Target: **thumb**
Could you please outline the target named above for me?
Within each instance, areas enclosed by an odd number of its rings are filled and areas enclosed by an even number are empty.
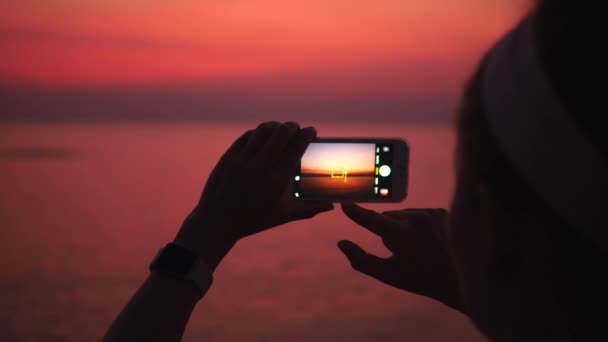
[[[388,260],[373,255],[366,252],[358,245],[348,240],[343,240],[338,243],[338,247],[350,262],[353,269],[382,281],[385,278],[389,271]]]

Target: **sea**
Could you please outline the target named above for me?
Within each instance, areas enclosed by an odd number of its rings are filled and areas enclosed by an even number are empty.
[[[148,274],[148,266],[158,249],[173,238],[182,221],[196,203],[206,179],[219,157],[235,138],[248,129],[257,125],[253,122],[141,123],[107,122],[73,123],[0,123],[0,341],[99,341],[113,320]],[[378,238],[349,220],[337,207],[333,212],[322,214],[310,220],[288,224],[240,241],[219,266],[212,287],[196,308],[186,330],[183,341],[472,341],[485,341],[467,317],[434,301],[390,287],[353,270],[335,244],[344,238],[355,241],[372,253],[387,257],[391,255]],[[438,125],[317,123],[318,136],[401,137],[410,143],[410,182],[408,199],[400,203],[367,205],[371,209],[382,210],[416,207],[449,207],[453,185],[454,134],[451,127]]]

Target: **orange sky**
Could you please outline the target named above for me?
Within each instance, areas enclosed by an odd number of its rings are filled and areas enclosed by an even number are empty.
[[[375,158],[375,144],[354,144],[332,143],[313,143],[308,148],[302,159],[302,173],[330,173],[333,169],[337,174],[345,171],[351,174],[370,172],[374,172]]]
[[[331,70],[348,79],[348,75],[364,75],[357,78],[361,82],[318,82],[335,89],[341,85],[347,88],[382,91],[409,86],[420,90],[454,86],[472,66],[482,51],[524,10],[526,1],[468,0],[367,0],[229,0],[204,1],[116,0],[5,0],[0,3],[0,82],[9,84],[60,85],[124,85],[190,83],[202,84],[230,80],[249,80],[272,83],[278,80],[297,79],[304,74],[314,83],[323,79],[324,71]],[[429,70],[442,70],[435,75],[429,75]],[[454,75],[445,74],[453,69]]]

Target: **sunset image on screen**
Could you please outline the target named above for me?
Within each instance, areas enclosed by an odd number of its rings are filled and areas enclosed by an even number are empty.
[[[303,197],[341,196],[358,197],[370,195],[373,190],[375,163],[375,144],[318,143],[313,143],[308,148],[302,159],[301,168],[300,192]]]

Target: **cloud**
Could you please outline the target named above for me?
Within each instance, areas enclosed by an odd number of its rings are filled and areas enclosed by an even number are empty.
[[[0,147],[0,160],[4,159],[5,160],[71,160],[80,159],[83,155],[82,151],[67,148],[39,147]]]
[[[61,88],[19,87],[8,86],[0,87],[0,121],[88,121],[92,120],[113,121],[188,121],[275,120],[366,122],[401,122],[446,123],[450,120],[458,99],[456,94],[445,93],[421,94],[414,95],[386,93],[375,93],[363,94],[322,92],[316,93],[296,92],[281,92],[273,87],[266,89],[251,89],[238,84],[224,83],[220,85],[193,85],[158,87],[93,87]]]

